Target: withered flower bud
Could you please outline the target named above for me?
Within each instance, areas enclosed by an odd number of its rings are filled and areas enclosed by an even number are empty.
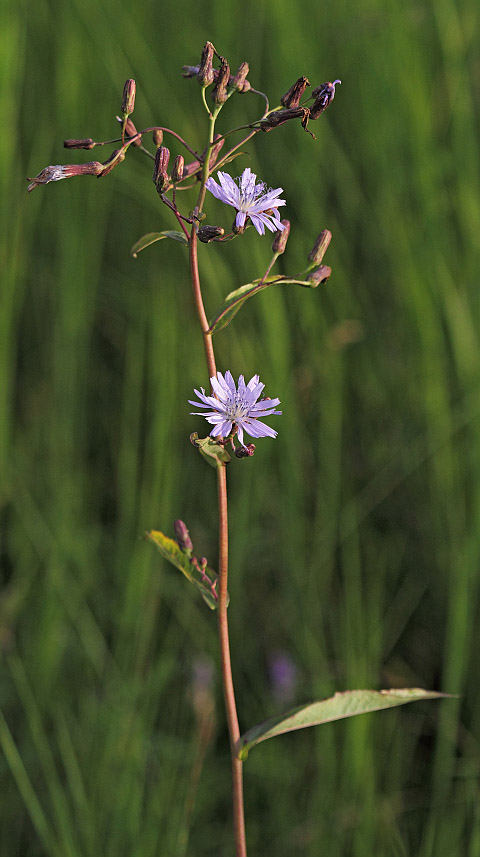
[[[175,159],[171,178],[174,183],[179,182],[183,178],[184,168],[184,159],[182,155],[177,155]]]
[[[94,148],[96,144],[92,138],[88,138],[84,139],[70,139],[64,141],[64,148],[71,149],[84,149],[88,150]]]
[[[134,110],[136,89],[136,85],[135,80],[130,79],[125,82],[123,93],[121,109],[122,114],[127,116],[131,114]]]
[[[272,112],[265,117],[259,124],[262,131],[267,132],[281,125],[290,120],[301,117],[303,121],[308,113],[308,109],[303,107],[297,107]]]
[[[176,540],[181,550],[187,553],[191,553],[193,549],[193,545],[189,535],[189,531],[185,524],[182,520],[176,520],[173,525]]]
[[[215,54],[215,48],[211,42],[207,41],[203,49],[200,65],[197,74],[197,79],[202,87],[208,87],[214,82],[214,71],[212,63],[214,52]]]
[[[216,134],[214,138],[214,144],[210,151],[209,166],[210,171],[215,164],[218,158],[218,156],[225,142],[225,138],[218,140],[218,138],[222,135]],[[203,153],[204,157],[206,155]]]
[[[298,107],[301,99],[307,86],[311,86],[308,80],[305,76],[301,76],[281,98],[281,104],[286,108],[294,108]]]
[[[285,228],[276,232],[272,245],[272,250],[275,254],[279,255],[284,253],[289,235],[290,229],[290,222],[287,218],[281,221],[281,222]]]
[[[153,138],[153,142],[154,144],[157,148],[161,146],[163,142],[163,130],[161,129],[155,129],[152,136]]]
[[[168,174],[167,172],[170,155],[169,149],[161,145],[157,150],[155,156],[155,163],[153,175],[153,181],[155,184],[158,192],[161,193],[168,183]]]
[[[227,89],[230,77],[230,70],[229,65],[226,59],[222,57],[220,58],[221,64],[216,81],[215,85],[212,91],[212,98],[215,104],[220,105],[226,102],[227,98]]]
[[[321,265],[311,273],[307,277],[307,281],[311,283],[312,287],[315,287],[324,282],[331,276],[332,270],[329,266]]]
[[[335,86],[342,83],[337,78],[333,83],[327,82],[314,89],[311,94],[315,99],[313,106],[310,109],[310,118],[313,120],[317,119],[329,105],[334,98],[335,94]]]
[[[311,251],[308,257],[309,261],[317,265],[320,265],[327,249],[331,241],[332,234],[327,228],[319,234]]]
[[[235,456],[240,459],[242,458],[249,457],[253,456],[256,448],[254,443],[250,443],[243,447],[243,446],[235,448]]]
[[[98,176],[102,174],[104,167],[100,162],[92,162],[80,165],[51,165],[45,168],[33,179],[28,179],[31,183],[26,187],[29,193],[39,185],[44,184],[79,175],[91,175]]]
[[[240,92],[245,92],[250,90],[251,86],[250,82],[246,80],[246,78],[249,72],[249,66],[247,62],[243,62],[239,67],[235,75],[231,78],[230,85],[234,88]]]
[[[203,243],[208,243],[224,235],[224,230],[222,227],[207,225],[199,227],[197,235],[199,240]]]
[[[141,138],[137,131],[136,127],[131,119],[127,118],[125,125],[125,137],[127,138],[138,137],[132,143],[134,146],[139,147],[142,145]],[[123,121],[124,121],[121,117],[117,116],[117,120],[123,128]]]
[[[115,150],[110,157],[103,164],[103,168],[99,175],[103,177],[113,170],[115,167],[125,159],[125,148],[120,148]]]

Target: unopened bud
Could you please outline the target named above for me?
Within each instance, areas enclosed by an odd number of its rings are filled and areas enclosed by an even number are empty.
[[[210,86],[214,80],[214,71],[212,63],[214,52],[215,54],[215,48],[211,42],[207,41],[203,49],[200,65],[197,74],[197,79],[202,87]]]
[[[176,540],[181,550],[187,553],[193,551],[193,545],[189,535],[189,531],[185,524],[182,520],[176,520],[173,525]]]
[[[183,178],[184,168],[184,159],[182,155],[178,155],[175,159],[171,178],[174,183],[179,182]]]
[[[279,126],[290,120],[301,117],[303,120],[307,114],[308,117],[308,108],[297,107],[272,112],[259,123],[261,130],[267,132],[274,128]]]
[[[120,148],[115,150],[110,157],[103,163],[103,167],[101,172],[99,175],[103,177],[113,170],[115,167],[125,159],[125,148]]]
[[[221,66],[218,72],[218,76],[214,87],[212,91],[212,98],[215,104],[220,105],[226,102],[227,98],[227,91],[230,75],[230,70],[229,65],[226,59],[222,57],[221,59]]]
[[[170,152],[168,148],[161,145],[157,150],[155,156],[155,163],[153,175],[153,181],[156,186],[157,192],[161,193],[168,184],[168,175],[167,170],[170,156]]]
[[[313,120],[317,119],[324,111],[335,97],[335,86],[342,83],[338,79],[333,82],[326,82],[313,90],[312,95],[315,99],[313,106],[310,109],[310,118]]]
[[[308,257],[309,261],[314,264],[320,265],[332,238],[332,234],[327,228],[319,234],[311,251]]]
[[[94,148],[96,144],[92,138],[88,138],[84,139],[70,139],[64,141],[64,148],[69,149],[83,149],[88,150]]]
[[[307,86],[311,86],[308,80],[305,76],[301,76],[281,98],[281,104],[286,108],[294,108],[298,107],[301,99]]]
[[[251,86],[250,82],[246,80],[246,78],[249,72],[249,66],[247,62],[243,62],[239,67],[235,75],[231,80],[231,86],[240,92],[245,92],[250,90]]]
[[[203,243],[208,243],[224,235],[224,230],[222,227],[207,225],[201,226],[198,230],[198,239]]]
[[[135,125],[132,120],[128,117],[125,124],[125,137],[128,138],[136,137],[137,139],[133,140],[132,143],[134,146],[139,147],[142,145],[141,135],[139,135]],[[124,121],[121,117],[117,116],[117,120],[123,128],[123,123]]]
[[[122,114],[127,116],[131,114],[134,110],[136,89],[136,84],[134,79],[130,79],[126,81],[124,86],[122,102],[121,109]]]
[[[245,446],[240,446],[235,449],[235,456],[240,459],[245,457],[249,457],[253,456],[256,448],[254,443],[250,443]]]
[[[275,235],[272,245],[272,250],[275,254],[279,255],[284,253],[289,235],[290,229],[290,221],[286,219],[280,221],[285,229],[281,230],[278,230]]]
[[[320,284],[326,281],[331,276],[332,270],[329,266],[321,265],[307,276],[307,281],[311,283],[312,288],[314,288]]]
[[[163,130],[161,129],[155,129],[152,136],[154,145],[158,148],[162,145],[163,141]]]

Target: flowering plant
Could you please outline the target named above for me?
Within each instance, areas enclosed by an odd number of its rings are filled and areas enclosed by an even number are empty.
[[[327,281],[332,270],[322,262],[331,239],[329,230],[321,230],[301,272],[290,276],[270,274],[275,262],[285,252],[291,222],[280,219],[279,209],[287,204],[281,188],[269,189],[248,166],[235,181],[223,168],[241,154],[240,148],[259,133],[267,133],[291,121],[299,120],[301,127],[313,137],[308,125],[319,118],[333,101],[339,80],[318,85],[307,97],[308,78],[299,77],[272,111],[266,95],[253,87],[248,79],[248,63],[242,63],[236,73],[231,75],[229,63],[207,41],[199,65],[183,67],[184,77],[197,79],[206,113],[205,139],[202,151],[189,144],[176,132],[162,125],[138,131],[131,118],[135,104],[135,83],[131,78],[125,84],[119,118],[120,132],[114,151],[105,162],[94,161],[83,165],[55,165],[44,168],[28,185],[29,193],[38,186],[78,175],[106,176],[121,164],[131,149],[153,161],[153,184],[166,213],[175,219],[177,229],[146,234],[132,246],[133,256],[165,237],[188,246],[192,294],[201,333],[211,391],[195,389],[196,400],[190,400],[195,416],[203,416],[212,428],[208,437],[199,438],[197,432],[191,435],[192,444],[216,471],[218,506],[218,572],[210,567],[206,558],[196,556],[186,523],[179,519],[173,525],[175,540],[157,529],[146,533],[147,539],[155,545],[165,559],[180,571],[202,596],[207,605],[217,613],[219,649],[232,770],[234,830],[236,857],[243,857],[247,854],[243,804],[243,764],[250,750],[259,743],[281,733],[438,695],[417,688],[385,691],[359,690],[336,693],[332,698],[302,705],[240,733],[232,674],[227,613],[228,601],[228,528],[227,467],[232,460],[231,451],[237,459],[251,458],[255,451],[254,443],[246,444],[243,436],[276,438],[277,432],[262,419],[281,415],[279,398],[260,398],[265,388],[257,373],[247,382],[241,373],[236,383],[231,370],[217,371],[213,340],[216,333],[230,324],[245,302],[261,291],[283,283],[312,289]],[[206,314],[198,264],[198,242],[219,244],[239,238],[251,224],[261,237],[267,231],[274,233],[271,258],[263,274],[230,292],[209,319]],[[263,101],[262,114],[247,125],[216,134],[216,123],[220,113],[229,100],[240,93]],[[223,226],[204,224],[207,192],[236,211],[235,220],[229,232]],[[192,183],[199,189],[194,207],[178,205],[180,191],[192,189]],[[90,139],[64,141],[67,149],[92,149],[103,144]],[[170,166],[170,149],[164,145],[164,134],[181,143],[182,151]],[[288,662],[285,658],[276,664],[285,678],[283,696],[288,701]],[[153,135],[154,152],[144,146],[148,133]],[[239,142],[224,146],[232,134],[240,135]],[[218,183],[211,175],[216,168]]]

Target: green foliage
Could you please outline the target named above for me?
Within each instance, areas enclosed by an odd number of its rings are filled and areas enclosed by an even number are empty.
[[[134,261],[128,251],[139,234],[176,228],[151,182],[152,164],[131,146],[123,163],[101,181],[71,179],[25,193],[25,177],[74,157],[62,148],[63,137],[114,138],[125,79],[138,80],[134,119],[139,128],[158,122],[181,130],[198,152],[205,146],[197,85],[180,77],[182,63],[196,63],[208,37],[233,65],[249,60],[252,80],[276,103],[301,73],[314,85],[337,76],[343,80],[332,106],[312,127],[316,142],[292,123],[249,142],[232,175],[249,165],[273,187],[284,186],[292,232],[278,271],[301,270],[318,231],[327,226],[334,234],[328,253],[333,275],[322,290],[268,289],[246,304],[233,325],[216,336],[219,367],[250,378],[256,371],[283,403],[278,439],[259,443],[254,457],[229,471],[232,652],[242,728],[307,699],[365,686],[419,685],[461,694],[460,698],[332,724],[267,742],[245,765],[249,853],[266,857],[400,857],[478,857],[480,850],[479,548],[480,514],[480,271],[478,25],[471,1],[414,2],[270,3],[143,2],[6,3],[0,28],[1,134],[0,443],[0,670],[0,857],[142,857],[231,854],[229,792],[228,748],[219,689],[214,751],[191,702],[193,661],[216,650],[215,616],[186,590],[140,534],[182,515],[203,552],[216,541],[214,476],[189,444],[191,390],[207,382],[202,344],[192,310],[186,255],[164,240]],[[266,270],[271,246],[251,229],[233,242],[198,248],[209,316],[234,291]],[[270,679],[269,662],[278,650],[289,652],[297,671],[297,685],[286,703]],[[263,108],[248,93],[230,101],[221,115],[246,123]]]
[[[207,604],[212,610],[216,609],[216,599],[214,595],[215,588],[218,576],[212,569],[207,566],[203,569],[203,575],[200,574],[199,569],[192,564],[191,559],[186,552],[182,551],[176,542],[159,531],[153,530],[145,534],[146,539],[152,542],[166,560],[180,570],[187,580],[194,585],[201,594]]]
[[[138,253],[147,247],[165,238],[169,238],[185,245],[188,246],[187,238],[181,232],[175,231],[170,231],[166,230],[161,232],[150,232],[140,238],[132,247],[130,251],[131,255],[135,258],[138,258]]]

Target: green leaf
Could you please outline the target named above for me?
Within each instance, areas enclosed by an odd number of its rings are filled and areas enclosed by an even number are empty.
[[[198,449],[205,460],[214,468],[218,468],[223,466],[231,461],[231,457],[224,447],[213,438],[209,436],[205,438],[198,438],[198,433],[195,432],[190,435],[190,439],[193,445]]]
[[[132,247],[130,252],[133,257],[137,259],[138,253],[150,245],[165,238],[169,238],[188,246],[188,241],[183,233],[176,231],[164,231],[160,232],[156,232],[148,233],[141,237]]]
[[[251,283],[247,284],[228,294],[224,302],[217,310],[213,316],[209,321],[209,333],[217,332],[227,326],[242,306],[248,299],[262,290],[277,284],[296,284],[308,288],[315,288],[316,284],[306,280],[295,279],[282,276],[272,276],[255,280]]]
[[[213,593],[214,591],[207,581],[204,580],[199,572],[191,562],[187,554],[182,551],[177,542],[158,531],[153,530],[145,533],[146,539],[153,543],[157,548],[164,558],[182,572],[189,582],[193,584],[201,594],[207,604],[212,610],[217,608],[217,600]],[[217,573],[207,566],[205,572],[212,584],[216,582],[218,578]]]
[[[448,697],[450,695],[416,688],[386,690],[355,690],[337,693],[333,697],[301,706],[286,713],[269,719],[252,728],[239,739],[237,756],[242,760],[246,759],[249,751],[255,744],[280,734],[374,711],[393,707],[420,700]]]

